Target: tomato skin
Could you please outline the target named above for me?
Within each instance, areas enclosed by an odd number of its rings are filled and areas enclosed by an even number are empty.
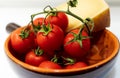
[[[49,26],[53,29],[46,35],[45,36],[43,32],[38,32],[37,35],[36,39],[37,37],[37,42],[38,46],[46,52],[49,52],[47,53],[48,55],[50,51],[51,52],[55,52],[54,51],[59,49],[63,43],[64,37],[64,33],[61,28],[55,25],[53,25]]]
[[[21,55],[26,53],[30,50],[32,50],[30,49],[34,47],[34,42],[35,36],[34,32],[31,31],[28,37],[24,39],[22,39],[19,35],[23,29],[24,28],[19,28],[17,29],[11,33],[10,40],[11,40],[11,44],[12,48],[16,51],[16,53]]]
[[[47,22],[44,17],[40,17],[36,18],[33,22],[33,23],[35,26],[39,26],[43,24],[43,21],[46,25],[47,23]],[[44,20],[45,20],[45,21],[44,22]]]
[[[68,44],[66,44],[74,38],[74,37],[72,33],[71,32],[75,33],[77,34],[79,31],[79,29],[75,29],[70,32],[70,33],[67,34],[64,40],[64,46],[65,52],[68,52],[66,53],[75,58],[81,58],[85,56],[90,49],[90,38],[84,39],[82,41],[82,48],[80,45],[77,41],[71,42]],[[88,36],[88,34],[84,31],[82,31],[82,36]]]
[[[48,16],[47,21],[51,23],[52,24],[58,25],[64,32],[68,26],[68,18],[66,14],[62,12],[58,12],[56,16],[51,16],[53,15]]]
[[[31,65],[35,66],[39,66],[40,63],[44,61],[48,60],[47,56],[43,55],[45,54],[41,55],[36,55],[35,52],[31,50],[31,51],[26,54],[25,58],[25,62]]]
[[[49,61],[43,61],[39,66],[40,68],[51,69],[62,69],[62,68],[59,64]]]
[[[65,68],[66,69],[73,69],[86,67],[89,66],[85,63],[83,62],[78,62],[76,63],[71,65],[67,65]]]

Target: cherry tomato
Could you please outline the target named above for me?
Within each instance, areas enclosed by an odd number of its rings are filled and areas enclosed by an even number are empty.
[[[25,31],[26,32],[22,31],[25,29],[23,28],[19,28],[17,29],[13,32],[12,32],[10,37],[11,43],[12,48],[16,51],[16,53],[21,55],[24,54],[30,50],[32,49],[30,48],[33,48],[35,43],[34,42],[35,36],[34,32],[28,30],[27,32]],[[26,33],[26,34],[25,35],[25,33]]]
[[[58,26],[64,31],[65,31],[68,26],[68,18],[66,14],[62,12],[57,12],[56,15],[52,15],[48,16],[47,21],[51,23],[52,24],[54,24]]]
[[[73,69],[86,67],[88,66],[86,63],[82,62],[77,62],[77,63],[70,65],[68,65],[64,68],[69,69]]]
[[[44,53],[40,55],[35,53],[36,52],[32,50],[26,54],[25,58],[25,62],[31,65],[38,66],[39,66],[40,63],[49,59],[47,57]]]
[[[90,38],[89,38],[87,33],[83,30],[81,34],[82,35],[77,35],[79,31],[79,29],[75,29],[73,30],[69,33],[67,34],[64,40],[64,48],[66,53],[73,57],[77,58],[81,58],[85,56],[90,49]]]
[[[51,69],[62,69],[62,67],[58,64],[51,61],[43,61],[39,66],[40,68]]]
[[[53,51],[60,49],[63,43],[64,37],[64,33],[61,28],[55,25],[51,25],[50,23],[50,26],[45,26],[47,27],[47,31],[42,32],[43,30],[42,28],[42,31],[37,33],[37,42],[38,46],[46,52],[48,52],[47,54],[49,54],[49,52],[55,52]]]

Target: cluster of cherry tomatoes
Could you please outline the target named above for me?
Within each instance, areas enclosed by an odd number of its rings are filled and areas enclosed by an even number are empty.
[[[66,14],[62,12],[58,12],[56,15],[56,16],[49,15],[46,19],[43,17],[39,17],[33,20],[31,24],[25,27],[22,27],[15,30],[11,35],[11,45],[14,50],[15,50],[16,54],[20,56],[24,56],[24,62],[34,66],[37,66],[42,68],[53,69],[61,69],[65,68],[66,69],[79,68],[86,67],[87,65],[86,63],[82,61],[90,49],[90,38],[88,38],[88,33],[81,29],[75,29],[67,33],[66,34],[66,30],[68,26],[68,19]]]

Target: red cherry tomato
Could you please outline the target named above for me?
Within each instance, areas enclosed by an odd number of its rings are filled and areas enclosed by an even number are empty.
[[[33,48],[35,46],[34,39],[35,39],[35,35],[34,32],[28,30],[29,33],[27,33],[26,31],[25,32],[23,32],[24,28],[18,28],[18,29],[16,29],[15,31],[11,33],[11,36],[10,36],[11,38],[10,39],[11,40],[11,45],[13,49],[16,51],[16,53],[22,55],[22,54],[25,54],[27,52],[32,49],[31,48]],[[27,33],[28,36],[26,36],[24,34]],[[22,38],[22,36],[27,38]],[[20,35],[21,35],[21,36]],[[24,35],[24,36],[23,36]]]
[[[77,63],[70,65],[68,65],[64,68],[69,69],[73,69],[86,67],[88,66],[86,63],[82,62],[77,62]]]
[[[51,69],[62,69],[62,68],[59,64],[49,61],[43,61],[39,66],[40,68]]]
[[[77,37],[74,36],[77,35],[79,31],[79,29],[75,29],[71,31],[71,32],[67,34],[64,40],[64,48],[66,53],[75,58],[81,58],[85,56],[90,49],[90,38],[83,39],[85,38],[82,37],[88,37],[88,34],[84,31],[82,31],[81,37],[80,35],[78,40]]]
[[[49,28],[47,32],[46,31],[44,32],[38,32],[37,35],[37,42],[38,46],[46,52],[48,52],[47,54],[49,54],[49,52],[55,52],[53,51],[60,49],[61,45],[62,46],[64,38],[64,33],[61,28],[55,25],[51,25],[49,26],[45,26]]]
[[[35,52],[31,50],[31,51],[26,54],[25,58],[25,62],[31,65],[38,66],[39,66],[40,63],[49,59],[47,57],[45,54],[39,55],[35,54]]]
[[[52,24],[54,24],[58,26],[64,31],[65,31],[68,26],[68,18],[66,14],[62,12],[57,12],[56,15],[52,15],[48,16],[47,21],[51,23]]]

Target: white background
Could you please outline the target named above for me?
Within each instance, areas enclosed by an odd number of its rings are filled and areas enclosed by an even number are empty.
[[[30,16],[31,14],[39,12],[44,7],[49,4],[53,6],[59,5],[60,4],[66,1],[64,0],[0,0],[0,77],[7,78],[43,78],[38,74],[36,74],[28,71],[18,66],[10,60],[9,59],[6,55],[4,49],[4,43],[6,38],[8,37],[9,33],[6,32],[5,28],[8,23],[13,22],[17,23],[18,24],[23,26],[27,24],[30,20]],[[114,33],[118,38],[120,41],[120,5],[119,0],[107,0],[110,6],[111,16],[111,24],[109,28],[108,29]],[[117,62],[113,69],[110,72],[105,78],[119,78],[120,76],[120,56],[118,56]],[[117,6],[115,3],[111,3],[114,1],[118,1],[117,4]]]

